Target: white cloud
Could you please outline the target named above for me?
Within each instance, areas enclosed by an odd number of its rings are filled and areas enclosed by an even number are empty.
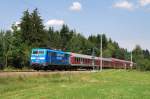
[[[17,26],[21,23],[18,21],[16,23],[15,21],[15,26]]]
[[[81,3],[77,2],[73,2],[71,6],[70,5],[70,10],[75,11],[81,11],[82,7]]]
[[[20,21],[17,21],[13,23],[15,27],[16,25],[18,31],[19,30],[21,29],[19,25],[20,25]],[[12,27],[11,26],[10,31],[14,32],[13,31]]]
[[[64,20],[54,19],[50,19],[52,20],[49,20],[44,24],[49,27],[50,26],[59,26],[64,24]]]
[[[139,1],[141,6],[145,6],[150,4],[150,0],[141,0]]]
[[[119,1],[121,2],[116,2],[113,6],[114,8],[118,8],[130,10],[133,10],[134,7],[133,4],[127,1]]]

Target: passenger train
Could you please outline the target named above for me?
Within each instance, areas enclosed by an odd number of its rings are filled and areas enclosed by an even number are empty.
[[[34,48],[36,49],[32,49],[31,58],[31,59],[30,63],[33,69],[38,70],[46,70],[50,69],[52,70],[56,69],[60,70],[75,69],[87,69],[100,68],[101,60],[102,62],[102,68],[114,68],[118,69],[129,68],[133,68],[135,64],[130,61],[122,60],[114,58],[105,58],[95,57],[88,55],[79,54],[70,52],[66,52],[62,51],[49,49],[39,48]]]

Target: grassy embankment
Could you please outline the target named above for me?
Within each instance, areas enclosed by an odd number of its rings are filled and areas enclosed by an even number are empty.
[[[102,72],[80,73],[68,73],[62,74],[58,73],[54,74],[42,75],[26,76],[10,77],[0,78],[0,99],[150,99],[150,72],[129,71],[119,70],[106,70]]]

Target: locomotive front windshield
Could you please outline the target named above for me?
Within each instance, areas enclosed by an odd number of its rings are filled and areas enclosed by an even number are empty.
[[[31,59],[33,60],[34,59],[38,60],[38,59],[42,60],[40,59],[45,59],[45,50],[41,49],[33,49],[32,52]]]
[[[44,54],[44,51],[40,51],[36,50],[35,52],[34,50],[32,54]]]

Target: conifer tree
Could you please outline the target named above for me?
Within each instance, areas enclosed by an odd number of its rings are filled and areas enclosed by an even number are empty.
[[[20,25],[21,31],[21,37],[22,41],[30,45],[31,45],[32,40],[31,42],[32,35],[31,37],[32,33],[32,25],[31,18],[30,14],[28,10],[27,10],[23,12],[23,16],[22,16]]]
[[[42,47],[46,46],[47,40],[48,39],[47,36],[48,36],[45,30],[44,29],[43,21],[42,20],[40,15],[39,17],[39,14],[38,9],[35,9],[31,14],[31,22],[32,26],[30,27],[32,27],[31,32],[31,43],[35,45],[32,46],[37,47]]]

